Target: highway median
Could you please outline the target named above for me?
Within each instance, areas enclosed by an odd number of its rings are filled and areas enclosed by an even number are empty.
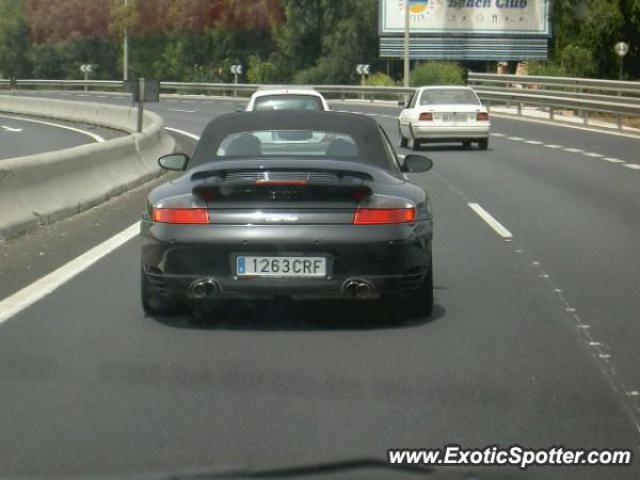
[[[161,173],[157,163],[157,157],[175,150],[175,140],[165,132],[162,117],[145,110],[142,132],[136,133],[137,117],[135,108],[104,104],[0,95],[0,112],[42,117],[102,126],[126,131],[129,135],[99,143],[88,144],[67,149],[3,160],[0,164],[0,203],[4,207],[0,212],[0,240],[17,236],[39,225],[49,224],[90,208],[137,185],[157,176]]]

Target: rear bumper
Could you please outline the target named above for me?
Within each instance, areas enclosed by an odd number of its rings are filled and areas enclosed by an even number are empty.
[[[429,140],[439,140],[444,141],[448,140],[477,139],[481,139],[488,138],[489,134],[490,126],[444,126],[412,125],[411,127],[413,138]]]
[[[144,273],[158,292],[167,295],[189,297],[192,283],[209,278],[217,284],[216,298],[268,298],[281,295],[303,298],[345,298],[345,283],[354,279],[365,282],[372,287],[371,299],[384,294],[405,294],[417,289],[431,265],[431,249],[432,227],[431,222],[417,222],[413,224],[376,226],[330,225],[317,226],[287,225],[236,226],[232,225],[176,225],[158,224],[142,221],[142,264]],[[237,277],[235,270],[236,255],[260,255],[327,256],[327,276],[323,278],[287,278]]]

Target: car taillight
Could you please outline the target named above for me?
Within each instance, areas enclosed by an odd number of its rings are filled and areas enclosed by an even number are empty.
[[[429,112],[424,112],[420,114],[419,119],[421,121],[433,121],[433,114]]]
[[[384,209],[366,208],[357,208],[354,215],[353,222],[354,225],[364,225],[387,224],[410,223],[415,221],[415,208]]]
[[[159,223],[182,224],[205,224],[209,223],[209,217],[208,210],[203,208],[195,208],[187,209],[181,208],[177,209],[163,208],[153,208],[152,213],[152,220]]]
[[[476,117],[476,121],[488,121],[489,119],[489,114],[486,112],[478,112]]]

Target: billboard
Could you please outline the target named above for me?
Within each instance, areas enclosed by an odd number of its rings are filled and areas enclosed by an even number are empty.
[[[472,36],[550,36],[549,21],[548,0],[410,0],[410,30],[412,35],[429,35],[458,34]],[[404,32],[406,0],[380,0],[380,35],[398,35]]]

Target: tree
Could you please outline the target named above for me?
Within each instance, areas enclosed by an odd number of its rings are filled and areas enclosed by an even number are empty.
[[[574,45],[569,45],[562,50],[561,61],[562,68],[569,76],[578,77],[585,77],[594,73],[595,69],[592,52],[586,48]]]
[[[22,2],[19,0],[0,0],[0,73],[6,77],[24,77],[29,75],[30,71],[30,66],[27,55],[29,47],[29,30]]]
[[[411,85],[417,87],[427,85],[460,85],[464,84],[464,71],[458,64],[450,62],[435,61],[431,61],[415,66],[411,73]]]

